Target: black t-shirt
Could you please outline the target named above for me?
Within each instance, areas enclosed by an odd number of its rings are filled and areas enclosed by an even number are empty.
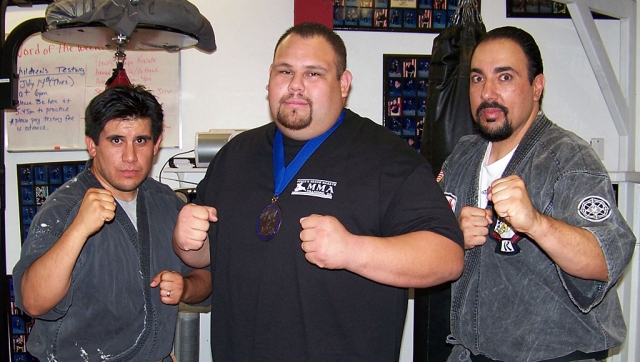
[[[282,210],[282,226],[273,239],[264,242],[256,234],[256,222],[263,208],[270,204],[274,191],[272,148],[275,127],[273,123],[239,134],[220,150],[212,162],[203,181],[198,186],[196,203],[214,206],[218,211],[218,222],[212,224],[210,231],[213,292],[211,343],[214,361],[388,361],[398,360],[407,306],[407,290],[379,284],[348,271],[322,269],[308,262],[300,246],[300,218],[313,214],[335,216],[351,233],[386,237],[421,230],[429,230],[443,235],[461,244],[462,237],[455,219],[425,160],[399,137],[382,127],[347,110],[345,120],[310,157],[279,197],[277,204]],[[288,163],[304,143],[285,138],[285,150]]]

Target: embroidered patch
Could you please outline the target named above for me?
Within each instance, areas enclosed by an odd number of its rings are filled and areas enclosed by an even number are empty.
[[[457,211],[456,210],[457,198],[454,194],[446,192],[444,194],[453,212]]]
[[[511,255],[516,254],[520,252],[520,248],[517,244],[518,240],[520,239],[520,235],[515,232],[508,223],[500,218],[496,218],[495,223],[491,227],[490,231],[490,235],[497,243],[495,251],[496,253],[501,254]]]
[[[578,212],[579,216],[588,221],[595,222],[601,222],[609,218],[612,213],[612,209],[608,201],[603,198],[599,196],[590,196],[583,199],[580,203],[578,207]]]
[[[291,195],[299,195],[316,197],[328,199],[333,199],[334,189],[338,182],[322,180],[314,179],[298,179],[296,182],[296,187],[291,193]]]

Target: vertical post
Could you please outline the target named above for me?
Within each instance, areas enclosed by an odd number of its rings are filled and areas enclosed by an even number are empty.
[[[42,31],[46,23],[45,18],[36,18],[25,21],[14,29],[5,40],[6,11],[9,0],[0,0],[0,135],[4,135],[4,109],[14,109],[17,105],[17,54],[22,43],[31,35]],[[0,361],[10,361],[10,334],[8,281],[6,270],[7,266],[6,249],[6,178],[4,140],[0,144],[0,217],[0,273]],[[29,5],[22,0],[21,4]]]

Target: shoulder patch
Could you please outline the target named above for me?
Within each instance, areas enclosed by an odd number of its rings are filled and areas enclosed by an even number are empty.
[[[578,213],[580,217],[588,221],[595,222],[601,222],[609,218],[612,213],[612,209],[608,201],[603,198],[599,196],[588,196],[581,201],[578,206]]]

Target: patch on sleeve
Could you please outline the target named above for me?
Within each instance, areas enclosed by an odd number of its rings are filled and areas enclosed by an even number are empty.
[[[603,198],[599,196],[588,196],[581,201],[578,207],[578,212],[579,216],[588,221],[595,222],[602,222],[610,217],[612,213],[612,209],[608,201]]]
[[[453,212],[457,211],[456,210],[457,198],[454,194],[446,192],[444,194]]]
[[[444,178],[444,172],[441,170],[437,176],[436,178],[436,182],[440,183],[439,182]]]

